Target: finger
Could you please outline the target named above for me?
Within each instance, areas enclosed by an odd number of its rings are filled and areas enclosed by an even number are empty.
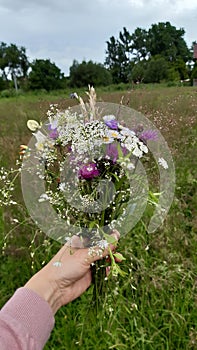
[[[72,255],[78,250],[81,248],[84,248],[82,240],[77,236],[73,236],[68,240],[66,244],[64,244],[54,257],[51,260],[51,262],[61,263],[68,255]]]
[[[120,237],[120,233],[116,230],[113,230],[111,235],[109,236],[114,237],[115,241],[114,243],[109,244],[105,241],[106,244],[102,246],[103,245],[99,245],[92,247],[90,247],[86,253],[87,255],[86,259],[86,263],[90,264],[107,256],[108,255],[110,250],[113,251],[116,247],[117,242]]]
[[[67,242],[59,251],[53,258],[51,261],[61,262],[62,261],[69,255],[77,255],[80,259],[82,263],[85,262],[86,267],[90,265],[92,263],[98,260],[103,258],[109,254],[109,247],[112,251],[114,250],[116,246],[114,243],[116,243],[120,237],[120,235],[118,231],[117,230],[113,230],[111,235],[109,236],[114,237],[115,241],[113,244],[109,244],[108,245],[107,241],[103,240],[106,245],[105,247],[100,246],[96,246],[88,248],[84,248],[83,241],[79,236],[74,236],[70,238]]]
[[[78,249],[80,248],[84,248],[83,239],[83,238],[76,235],[73,236],[69,239],[65,245],[66,246]]]

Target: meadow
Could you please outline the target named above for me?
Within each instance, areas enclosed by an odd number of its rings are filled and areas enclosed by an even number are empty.
[[[56,316],[56,325],[44,350],[57,350],[76,349],[89,350],[93,349],[102,350],[112,349],[119,350],[125,349],[146,350],[180,350],[197,349],[197,218],[196,214],[197,202],[196,192],[197,186],[197,87],[174,86],[170,87],[156,85],[130,88],[123,91],[97,90],[98,100],[116,103],[120,102],[139,111],[152,121],[161,132],[168,144],[174,160],[176,171],[176,188],[173,203],[163,226],[151,234],[146,232],[146,217],[142,219],[129,234],[120,239],[118,250],[125,256],[126,260],[121,263],[121,269],[128,273],[125,277],[115,278],[106,283],[107,292],[97,316],[91,306],[92,290],[91,288],[80,298],[59,310]],[[17,288],[23,285],[37,270],[41,268],[59,248],[58,244],[52,241],[41,232],[29,218],[23,203],[19,179],[14,194],[20,205],[0,208],[0,247],[1,257],[0,280],[0,307],[4,304]],[[8,168],[14,166],[19,153],[19,146],[28,142],[30,134],[26,127],[27,119],[44,120],[50,103],[58,103],[62,109],[77,102],[70,99],[68,91],[48,94],[30,94],[0,99],[0,165]]]

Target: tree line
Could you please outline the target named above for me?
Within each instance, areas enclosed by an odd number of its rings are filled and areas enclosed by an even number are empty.
[[[196,60],[193,59],[193,47],[189,48],[184,39],[185,30],[182,28],[178,29],[169,22],[159,22],[158,24],[154,24],[147,30],[140,28],[136,28],[132,34],[124,27],[116,39],[113,35],[106,43],[105,63],[96,63],[91,61],[83,61],[80,63],[75,60],[70,68],[70,72],[69,77],[65,77],[61,70],[49,59],[36,59],[31,63],[27,56],[25,47],[18,47],[14,44],[7,44],[0,41],[0,90],[11,88],[27,90],[44,89],[47,91],[68,87],[82,87],[92,83],[94,86],[133,82],[144,83],[159,83],[162,81],[173,81],[197,78],[197,67]]]

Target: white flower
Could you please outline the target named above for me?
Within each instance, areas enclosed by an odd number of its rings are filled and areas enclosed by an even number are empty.
[[[66,188],[65,183],[60,183],[59,187],[60,191],[64,192],[65,190],[65,186]]]
[[[27,126],[31,131],[35,131],[41,127],[41,126],[37,121],[33,120],[28,120],[27,122]]]
[[[158,164],[162,166],[164,169],[168,169],[168,164],[166,160],[164,158],[160,157],[158,160]]]
[[[133,150],[132,152],[134,156],[139,157],[137,158],[141,158],[143,154],[143,152],[139,149],[137,145],[136,146]]]
[[[51,122],[47,125],[50,125],[51,129],[53,130],[57,128],[58,124],[58,119],[52,119],[50,116],[49,118],[49,122]]]
[[[41,194],[39,199],[38,200],[39,203],[49,200],[49,198],[47,194],[46,193],[42,193],[44,194]]]
[[[110,142],[113,142],[115,138],[116,139],[121,139],[122,137],[122,136],[118,131],[114,130],[107,130],[104,136],[104,139],[108,140],[108,139],[113,141]]]
[[[35,145],[38,151],[43,151],[45,147],[45,146],[52,147],[54,143],[53,142],[52,140],[49,141],[45,135],[40,131],[39,130],[35,133],[32,134],[35,136],[35,137],[37,141]]]
[[[147,153],[148,153],[148,147],[146,145],[145,146],[143,142],[139,142],[140,148],[142,152]]]
[[[102,249],[104,249],[108,248],[108,244],[109,245],[107,241],[103,239],[98,242],[98,246]]]
[[[128,163],[127,165],[127,169],[130,170],[135,169],[135,167],[133,163]]]
[[[104,122],[107,122],[115,119],[117,118],[113,115],[107,115],[103,117]]]
[[[13,218],[12,221],[14,223],[19,223],[19,220],[15,218]]]
[[[120,130],[120,133],[124,136],[135,136],[135,132],[125,127],[121,127],[123,128]]]

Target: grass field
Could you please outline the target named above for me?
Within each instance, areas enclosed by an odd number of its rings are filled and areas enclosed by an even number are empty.
[[[173,156],[176,169],[176,189],[173,204],[163,226],[153,234],[147,234],[141,221],[127,236],[120,239],[119,249],[127,259],[120,266],[127,274],[126,278],[119,277],[107,283],[108,292],[97,317],[91,308],[91,288],[82,297],[59,310],[56,316],[56,326],[44,350],[89,349],[105,350],[110,349],[120,350],[124,349],[147,350],[180,350],[197,349],[197,199],[196,195],[197,183],[197,87],[169,87],[151,86],[122,91],[98,91],[99,100],[117,103],[121,102],[141,112],[153,122],[161,132],[168,143]],[[0,209],[0,230],[1,258],[0,281],[0,300],[2,306],[16,289],[24,284],[30,276],[44,264],[58,248],[58,244],[51,241],[40,232],[29,219],[22,202],[19,183],[14,194],[21,204],[16,207]],[[50,103],[58,103],[63,109],[76,102],[60,94],[43,95],[16,96],[8,99],[0,99],[0,161],[3,166],[14,166],[19,150],[19,145],[27,143],[30,137],[26,124],[28,119],[44,120]]]

